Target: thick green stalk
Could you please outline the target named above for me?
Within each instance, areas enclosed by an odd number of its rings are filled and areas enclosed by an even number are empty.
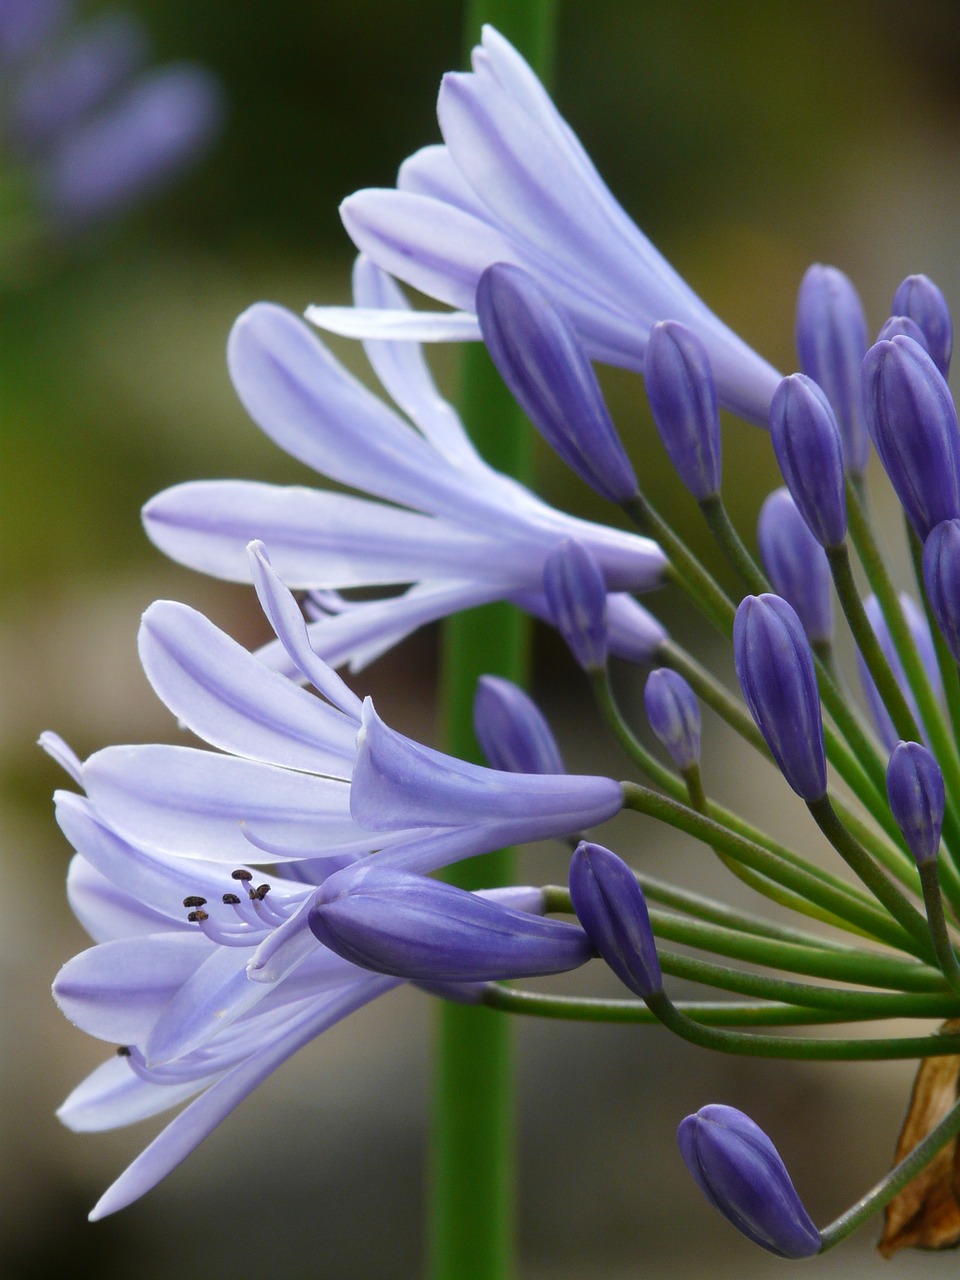
[[[514,1091],[510,1023],[486,1008],[443,1003],[440,1007],[435,1073],[429,1245],[431,1280],[507,1280],[515,1271],[515,1224]],[[526,669],[527,633],[522,616],[506,605],[493,605],[450,620],[444,627],[442,681],[446,744],[452,753],[465,759],[480,759],[472,728],[472,703],[478,675],[490,672],[523,683]],[[529,478],[533,434],[482,347],[471,345],[464,351],[460,405],[472,438],[485,458],[503,472],[520,479]],[[554,5],[552,0],[468,0],[465,10],[466,50],[478,40],[482,23],[491,22],[521,51],[542,78],[548,79],[554,40]],[[453,868],[449,879],[463,887],[493,886],[511,881],[512,857],[507,850]]]

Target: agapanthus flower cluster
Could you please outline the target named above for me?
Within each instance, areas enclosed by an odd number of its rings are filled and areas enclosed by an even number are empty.
[[[471,72],[445,78],[438,108],[444,141],[405,162],[395,191],[360,192],[344,204],[344,222],[359,247],[352,309],[310,309],[316,324],[358,336],[394,410],[346,372],[305,322],[272,304],[255,305],[236,322],[227,353],[234,386],[251,417],[280,446],[340,488],[277,487],[250,481],[187,482],[153,498],[143,516],[152,541],[182,563],[233,581],[251,581],[277,639],[252,655],[186,606],[160,601],[144,615],[139,648],[148,679],[177,720],[211,747],[109,747],[82,763],[53,735],[44,740],[83,791],[58,796],[58,818],[74,849],[69,899],[96,944],[63,967],[54,993],[70,1019],[120,1050],[71,1095],[60,1114],[75,1129],[106,1129],[189,1103],[99,1201],[96,1217],[125,1206],[165,1176],[278,1064],[330,1025],[400,982],[509,1013],[651,1023],[716,1052],[824,1060],[929,1059],[960,1053],[960,772],[960,430],[947,383],[952,322],[941,292],[923,275],[902,282],[874,345],[854,285],[835,267],[812,266],[798,286],[797,371],[783,378],[722,325],[625,216],[529,68],[502,36],[487,28]],[[475,700],[476,733],[491,767],[464,763],[392,730],[334,672],[343,664],[358,670],[425,623],[495,600],[511,602],[558,628],[638,777],[625,780],[568,774],[548,723],[528,694],[499,677],[482,679]],[[744,1113],[716,1100],[679,1124],[679,1152],[705,1197],[752,1242],[787,1259],[822,1253],[886,1206],[884,1249],[953,1243],[921,1200],[906,1235],[899,1225],[904,1189],[960,1131],[960,1106],[948,1098],[938,1113],[905,1126],[894,1169],[825,1228],[814,1225],[771,1139]],[[558,511],[483,461],[430,377],[420,342],[479,338],[537,429],[577,475],[616,508],[610,527]],[[605,404],[592,360],[613,361],[639,372],[665,449],[739,580],[734,592],[713,578],[660,512]],[[704,708],[756,751],[756,769],[802,798],[836,862],[812,861],[711,797],[712,763],[700,748]],[[610,850],[590,830],[626,808],[681,830],[750,889],[752,906],[736,908],[649,876],[642,848]],[[765,426],[785,483],[764,501],[755,540],[734,529],[723,502],[719,406]],[[475,853],[558,837],[557,884],[461,891],[429,874]],[[700,665],[634,596],[663,586],[680,593],[732,647],[739,692]],[[901,504],[917,577],[912,598],[894,586],[876,535],[863,478],[874,450]],[[636,1000],[576,999],[511,984],[597,961],[609,967]],[[610,680],[611,661],[644,667],[644,705],[653,741],[623,714]],[[865,687],[863,707],[851,697],[833,645],[838,614],[852,633]],[[921,1019],[918,1031],[838,1035],[837,1024]],[[395,276],[459,310],[439,313],[411,309]],[[700,983],[706,998],[676,1002],[669,993],[674,977]],[[794,913],[788,925],[766,912],[764,899]],[[956,1192],[936,1183],[930,1205]],[[861,598],[855,559],[872,593]]]
[[[74,235],[119,214],[181,173],[205,150],[217,132],[223,113],[222,92],[213,75],[202,66],[185,62],[149,67],[149,38],[142,23],[126,11],[109,11],[80,21],[68,0],[2,0],[0,7],[0,151],[5,165],[22,174],[36,218],[57,235]]]

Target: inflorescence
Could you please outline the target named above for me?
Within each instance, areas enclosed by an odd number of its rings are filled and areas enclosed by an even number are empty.
[[[395,190],[360,191],[344,204],[344,222],[358,249],[353,308],[311,308],[313,324],[360,338],[394,409],[350,376],[303,320],[263,303],[239,317],[229,343],[229,370],[244,406],[272,440],[332,482],[355,491],[224,481],[182,484],[153,498],[143,513],[149,537],[180,562],[230,580],[252,581],[276,640],[252,655],[187,606],[159,601],[144,615],[139,648],[147,677],[175,717],[212,747],[109,747],[82,763],[52,734],[44,742],[84,791],[58,794],[58,820],[74,848],[69,899],[97,945],[64,965],[54,991],[66,1015],[90,1033],[124,1047],[68,1097],[60,1115],[73,1129],[105,1129],[188,1103],[102,1197],[93,1217],[121,1209],[165,1177],[276,1065],[335,1022],[400,982],[511,1013],[657,1024],[715,1051],[784,1059],[926,1059],[960,1053],[957,1023],[912,1034],[835,1035],[837,1024],[960,1017],[960,750],[960,428],[947,384],[952,324],[942,293],[923,275],[904,280],[873,346],[854,286],[834,267],[812,266],[799,287],[796,338],[801,371],[783,378],[714,316],[623,213],[523,59],[489,27],[469,72],[445,77],[438,109],[444,140],[405,161]],[[425,623],[498,599],[556,625],[591,684],[601,714],[640,775],[627,781],[569,774],[543,714],[520,688],[491,676],[477,688],[476,730],[491,767],[464,763],[395,732],[335,674],[345,663],[358,670]],[[960,1131],[960,1104],[945,1105],[880,1184],[824,1229],[814,1226],[770,1138],[744,1113],[714,1102],[679,1124],[679,1151],[704,1195],[753,1243],[788,1258],[827,1250],[873,1213],[890,1205],[884,1248],[950,1242],[893,1225],[900,1192]],[[430,378],[420,342],[480,339],[537,429],[577,475],[633,522],[632,533],[564,514],[486,464]],[[741,584],[734,594],[711,575],[646,493],[603,400],[592,360],[640,371],[661,440]],[[710,796],[699,731],[704,705],[783,776],[841,861],[825,870]],[[583,833],[625,809],[657,818],[705,845],[754,894],[756,909],[738,909],[655,879]],[[766,427],[786,484],[763,503],[754,553],[729,519],[723,500],[719,406]],[[473,854],[550,836],[576,845],[566,886],[518,886],[467,893],[427,874]],[[676,642],[636,595],[670,585],[732,646],[741,699]],[[875,530],[863,477],[874,450],[900,501],[916,574],[914,598],[897,593]],[[569,970],[600,957],[636,999],[584,1001],[514,988],[509,980]],[[650,668],[643,703],[664,760],[645,747],[619,709],[609,678],[610,657]],[[837,604],[856,645],[868,715],[852,697],[833,646]],[[457,310],[412,311],[394,276]],[[674,976],[700,982],[714,997],[677,1003],[668,994]],[[764,914],[762,898],[794,913],[789,926]],[[872,594],[862,599],[852,562],[857,560]]]

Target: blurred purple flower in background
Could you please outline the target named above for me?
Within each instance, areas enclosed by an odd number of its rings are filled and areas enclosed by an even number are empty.
[[[194,162],[212,142],[222,123],[224,104],[217,78],[201,66],[184,62],[145,70],[149,55],[147,33],[136,19],[125,13],[106,13],[82,24],[75,19],[71,6],[42,0],[0,0],[0,131],[7,162],[26,169],[41,218],[60,235],[73,235],[117,215],[153,194]]]

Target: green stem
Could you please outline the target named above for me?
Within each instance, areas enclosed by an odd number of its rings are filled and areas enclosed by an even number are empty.
[[[913,938],[921,949],[918,954],[929,960],[934,954],[926,921],[892,884],[840,821],[828,798],[824,796],[820,800],[808,802],[808,808],[823,833],[848,865],[887,910]]]
[[[960,1132],[960,1102],[958,1102],[926,1137],[874,1187],[845,1212],[821,1231],[821,1253],[826,1252],[848,1236],[865,1221],[883,1208],[927,1166],[941,1149]]]
[[[648,1007],[667,1028],[682,1038],[701,1047],[729,1054],[768,1058],[801,1060],[864,1061],[892,1060],[955,1054],[960,1052],[960,1035],[935,1035],[920,1037],[865,1039],[810,1039],[795,1037],[756,1035],[703,1025],[685,1016],[662,991],[647,997]]]
[[[484,988],[483,1003],[499,1011],[560,1020],[648,1025],[659,1024],[660,1020],[640,1001],[628,999],[617,1000],[552,996],[491,983]],[[746,1026],[810,1025],[873,1020],[873,1014],[840,1014],[827,1010],[798,1007],[777,1002],[759,1003],[752,1001],[677,1001],[675,1007],[693,1020],[709,1025]]]
[[[752,594],[762,594],[771,591],[770,584],[750,554],[731,521],[720,495],[716,494],[698,502],[710,530],[728,562]]]
[[[928,954],[931,948],[924,925],[925,943],[922,947],[885,912],[822,879],[810,868],[794,865],[770,852],[758,842],[727,829],[711,818],[698,814],[687,806],[638,784],[623,783],[625,807],[648,815],[684,831],[712,847],[719,846],[727,853],[860,928],[873,937],[912,954]]]
[[[510,1023],[486,1008],[441,1002],[435,1060],[434,1107],[429,1216],[429,1275],[432,1280],[506,1280],[515,1273],[515,1219],[514,1090]],[[478,675],[492,672],[523,684],[527,663],[527,630],[521,615],[506,605],[493,605],[450,620],[444,625],[442,687],[447,746],[454,755],[475,761],[481,758],[472,730],[472,703]],[[474,444],[491,464],[510,476],[526,480],[531,468],[533,434],[481,345],[469,343],[463,354],[460,405]],[[482,22],[491,22],[519,49],[542,79],[548,79],[555,32],[554,0],[468,0],[465,9],[465,39],[467,51],[478,40]],[[458,865],[448,877],[463,888],[490,887],[511,882],[513,857],[507,851]]]
[[[929,929],[939,964],[944,976],[954,992],[960,994],[960,965],[950,939],[944,914],[939,875],[938,858],[921,863],[919,870]]]

